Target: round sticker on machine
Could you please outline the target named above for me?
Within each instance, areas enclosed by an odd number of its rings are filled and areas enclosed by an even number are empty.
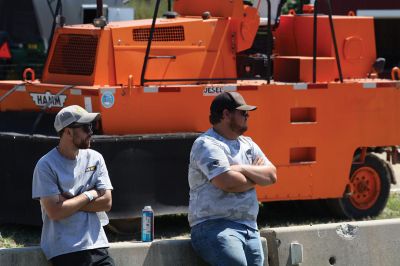
[[[101,102],[103,106],[103,107],[107,108],[111,108],[114,104],[115,100],[113,93],[109,91],[105,91],[107,92],[104,92],[101,98]]]

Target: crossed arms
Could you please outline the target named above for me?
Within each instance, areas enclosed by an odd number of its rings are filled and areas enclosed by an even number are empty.
[[[264,165],[264,160],[261,158],[257,158],[252,165],[231,165],[230,170],[218,175],[211,180],[211,183],[218,188],[226,192],[244,192],[250,189],[254,188],[255,185],[265,186],[273,184],[277,181],[276,168],[272,164]]]
[[[62,194],[45,197],[41,197],[40,201],[50,219],[55,220],[61,220],[70,216],[79,211],[94,212],[104,211],[108,211],[111,209],[112,201],[111,190],[97,190],[93,189],[88,191],[94,198],[94,200],[90,202],[88,197],[83,193],[76,196],[68,198],[67,196]]]

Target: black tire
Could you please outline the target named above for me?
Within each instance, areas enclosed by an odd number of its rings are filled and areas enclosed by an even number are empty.
[[[388,200],[390,192],[391,176],[391,172],[388,164],[383,160],[372,154],[368,154],[362,164],[353,163],[350,171],[351,188],[350,195],[345,195],[343,198],[327,200],[329,206],[335,215],[341,218],[359,219],[378,216],[384,209]],[[377,181],[372,183],[368,176],[372,176],[372,181]],[[359,155],[357,155],[354,161],[358,161]]]

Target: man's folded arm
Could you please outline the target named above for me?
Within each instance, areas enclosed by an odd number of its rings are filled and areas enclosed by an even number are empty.
[[[79,211],[81,208],[89,203],[89,199],[84,193],[71,198],[67,198],[60,194],[58,195],[54,195],[40,198],[40,201],[47,214],[50,219],[55,220],[61,220],[66,218],[70,216]],[[95,194],[93,191],[88,191],[94,196],[95,198]]]
[[[276,167],[271,164],[267,165],[235,165],[231,166],[231,170],[232,169],[239,172],[256,184],[261,186],[265,186],[276,183],[277,179],[276,171]]]
[[[90,202],[88,197],[83,193],[71,198],[67,198],[60,194],[41,198],[40,201],[50,219],[55,220],[61,220],[66,218],[74,214],[79,211],[93,212],[108,211],[111,209],[112,201],[111,190],[100,190],[98,191],[93,189],[88,191],[92,195],[94,199]]]
[[[212,184],[218,188],[226,192],[244,192],[249,190],[253,188],[255,184],[238,171],[229,170],[225,172],[214,177],[211,181]]]

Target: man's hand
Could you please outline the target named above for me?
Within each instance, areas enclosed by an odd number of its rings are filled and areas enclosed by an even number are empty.
[[[100,192],[98,190],[92,189],[87,191],[85,191],[91,194],[93,198],[93,200],[94,200],[100,197]]]
[[[89,203],[86,205],[81,207],[80,210],[82,211],[93,212],[108,211],[111,209],[112,203],[112,197],[111,190],[90,190],[89,193],[90,193],[94,196],[94,200]]]

